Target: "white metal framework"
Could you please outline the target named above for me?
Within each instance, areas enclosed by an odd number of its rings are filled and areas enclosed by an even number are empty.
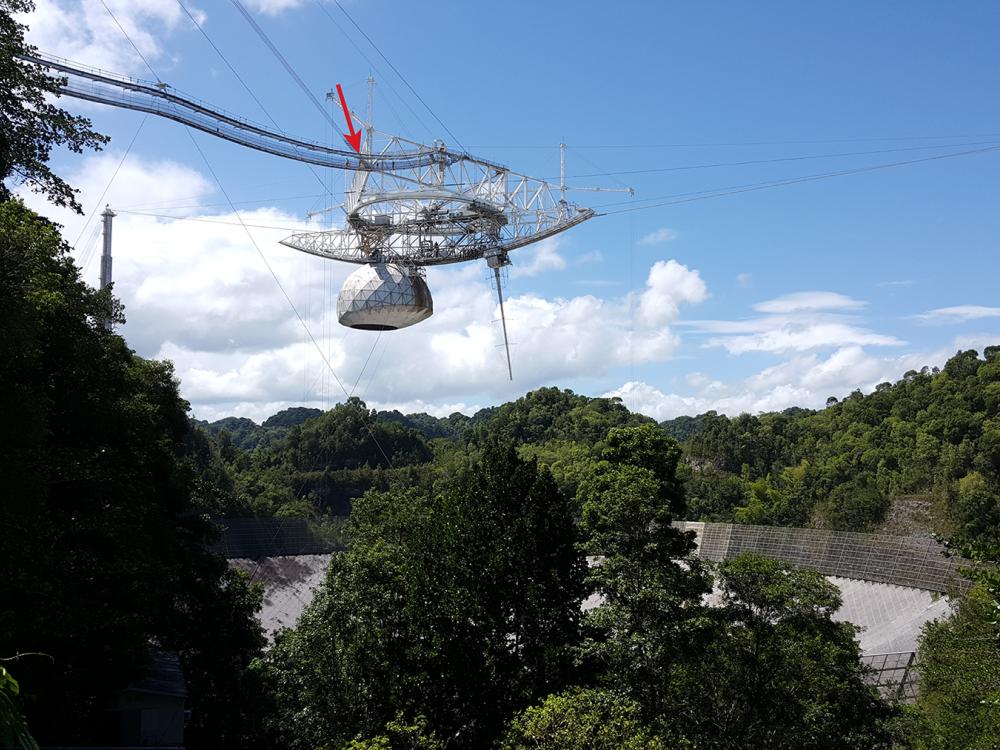
[[[236,143],[279,156],[316,165],[357,171],[345,203],[346,221],[343,229],[291,235],[282,244],[315,255],[353,263],[390,262],[414,266],[446,264],[493,256],[501,265],[507,263],[507,252],[560,233],[594,216],[592,209],[579,207],[565,199],[566,187],[512,171],[505,166],[461,152],[450,150],[440,141],[429,146],[394,135],[376,133],[370,122],[362,120],[367,136],[363,154],[293,137],[222,111],[177,92],[163,82],[150,82],[109,73],[40,53],[25,60],[47,67],[66,77],[62,94],[162,116]]]
[[[494,256],[506,263],[510,251],[560,233],[594,216],[594,212],[563,199],[558,186],[511,170],[493,162],[463,154],[454,160],[443,158],[434,163],[390,171],[358,170],[345,202],[346,221],[343,229],[293,234],[283,244],[311,254],[353,263],[388,262],[420,266],[447,264]],[[379,150],[362,158],[365,163],[393,162],[400,155],[430,150],[443,155],[451,154],[440,141],[429,147],[397,136],[377,134],[381,141]]]
[[[423,280],[421,267],[484,259],[495,275],[509,373],[510,357],[504,312],[500,269],[510,263],[508,252],[562,232],[595,216],[594,211],[566,200],[565,145],[560,144],[560,178],[559,185],[513,171],[505,166],[461,152],[450,150],[440,140],[429,146],[395,135],[378,133],[373,126],[371,78],[366,120],[355,114],[365,130],[365,143],[361,153],[294,137],[222,111],[196,99],[180,94],[162,81],[151,82],[118,75],[40,53],[21,59],[50,69],[64,77],[61,94],[157,115],[257,150],[309,164],[354,171],[354,178],[345,196],[343,227],[324,231],[296,233],[282,241],[284,245],[316,256],[368,266],[351,277],[358,283],[345,285],[338,306],[342,323],[354,327],[384,330],[408,326],[432,314],[431,295]]]

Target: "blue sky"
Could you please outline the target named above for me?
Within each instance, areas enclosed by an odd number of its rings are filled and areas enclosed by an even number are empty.
[[[496,403],[542,385],[561,385],[592,395],[619,393],[631,406],[661,418],[713,408],[733,412],[812,405],[944,359],[958,348],[1000,342],[999,150],[688,202],[670,197],[1000,146],[1000,100],[994,94],[1000,69],[1000,5],[993,3],[714,3],[413,3],[355,0],[343,6],[434,112],[428,112],[333,2],[313,0],[246,0],[246,5],[317,97],[341,82],[352,106],[362,109],[367,75],[376,76],[376,125],[427,142],[436,137],[540,178],[558,175],[558,142],[566,141],[571,185],[634,186],[637,196],[580,192],[574,200],[608,212],[546,244],[516,252],[509,282],[515,382],[506,382],[487,283],[479,266],[430,275],[437,313],[427,324],[374,339],[331,322],[337,286],[349,270],[297,255],[275,244],[286,232],[255,229],[255,238],[318,337],[342,380],[375,405],[445,412]],[[183,127],[149,118],[105,198],[115,207],[186,217],[182,222],[122,212],[116,222],[116,286],[131,319],[123,332],[142,355],[174,358],[185,394],[199,417],[238,413],[259,419],[288,403],[328,404],[343,396],[308,343],[242,228],[211,222],[235,220]],[[180,90],[259,121],[266,117],[173,0],[107,2],[159,76]],[[327,142],[336,135],[228,0],[202,0],[187,6],[283,129]],[[328,200],[307,167],[195,135],[229,195],[249,223],[288,227]],[[41,0],[29,23],[39,48],[81,62],[145,78],[152,76],[96,0]],[[90,213],[142,119],[138,114],[66,101],[114,139],[102,156],[56,155],[55,165],[79,186]],[[76,251],[90,279],[96,278],[92,229],[86,229]],[[74,240],[85,221],[48,209]],[[324,172],[323,180],[342,188],[343,176]]]

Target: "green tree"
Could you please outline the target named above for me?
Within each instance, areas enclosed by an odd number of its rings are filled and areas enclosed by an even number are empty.
[[[736,508],[744,504],[745,482],[739,477],[711,466],[695,469],[683,462],[679,467],[679,473],[685,477],[686,509],[685,517],[689,520],[698,520],[716,522],[733,522]]]
[[[669,676],[674,665],[695,647],[701,634],[701,598],[711,589],[710,580],[698,559],[689,556],[695,545],[692,536],[672,527],[672,508],[682,505],[675,495],[684,491],[676,476],[676,442],[664,436],[672,449],[665,464],[659,451],[641,449],[641,439],[653,435],[643,428],[623,428],[632,434],[609,436],[608,461],[580,490],[583,503],[582,525],[587,536],[586,551],[600,560],[591,568],[588,579],[592,592],[600,596],[601,604],[587,613],[585,623],[589,637],[582,650],[583,661],[598,680],[605,681],[636,699],[649,713],[663,710]],[[632,460],[650,463],[652,467],[620,462]],[[650,444],[659,445],[659,436]],[[633,446],[627,451],[621,445]]]
[[[912,714],[912,739],[915,747],[921,750],[971,750],[1000,747],[1000,633],[997,626],[997,617],[1000,607],[984,586],[980,585],[970,590],[959,603],[953,617],[934,621],[925,626],[920,642],[918,701]]]
[[[417,489],[370,492],[356,503],[350,522],[351,549],[333,559],[324,584],[294,630],[280,635],[265,664],[280,712],[272,727],[275,743],[289,748],[308,748],[382,734],[386,723],[398,715],[426,717],[428,730],[452,747],[485,747],[497,739],[513,713],[568,684],[583,592],[584,561],[578,550],[572,504],[560,494],[549,472],[519,458],[512,445],[487,444],[479,461],[469,464],[441,496]]]
[[[1000,495],[980,472],[973,472],[958,480],[955,496],[950,508],[953,522],[955,526],[955,536],[961,540],[970,540],[983,539],[992,537],[1000,542]]]
[[[44,69],[20,58],[36,54],[37,50],[24,41],[26,27],[13,19],[12,14],[32,12],[35,4],[30,0],[0,0],[0,201],[11,197],[6,182],[25,183],[57,205],[70,207],[79,212],[81,208],[75,197],[75,190],[52,171],[47,164],[52,148],[62,146],[79,153],[85,149],[99,150],[110,139],[91,130],[89,119],[71,115],[50,102],[48,96],[57,95],[66,81],[47,74]]]
[[[528,708],[513,720],[503,743],[503,750],[666,750],[667,745],[653,735],[643,721],[641,707],[627,696],[610,691],[578,689],[550,696],[539,705]]]
[[[30,732],[18,706],[20,689],[19,682],[0,664],[0,742],[4,747],[15,748],[22,750],[38,750],[38,746]]]
[[[872,531],[885,517],[891,505],[888,497],[878,489],[874,482],[864,479],[837,484],[818,508],[818,514],[826,527],[838,530],[861,531]]]
[[[396,719],[387,723],[384,733],[369,739],[354,739],[343,746],[343,750],[444,750],[445,744],[428,731],[426,719],[419,717],[415,722],[407,722],[401,716]]]
[[[190,675],[191,700],[200,721],[219,696],[211,694],[217,684],[238,684],[239,673],[263,642],[253,616],[258,600],[242,580],[229,578],[225,561],[206,551],[212,529],[196,514],[194,462],[189,454],[187,404],[179,396],[170,364],[141,359],[99,321],[121,318],[120,308],[107,292],[97,292],[83,283],[55,227],[14,200],[0,203],[0,339],[0,471],[5,493],[0,513],[0,655],[31,651],[49,653],[54,659],[25,661],[19,674],[26,715],[33,730],[46,744],[99,741],[106,703],[143,670],[151,646],[177,651]],[[234,628],[228,635],[214,626]],[[214,736],[208,744],[223,747]]]
[[[719,567],[720,605],[710,613],[720,626],[697,658],[675,670],[671,683],[671,708],[659,716],[664,731],[681,731],[699,748],[737,749],[784,748],[791,750],[848,748],[865,749],[891,747],[891,710],[867,684],[853,627],[830,619],[840,605],[839,591],[818,573],[796,570],[768,558],[744,555]]]

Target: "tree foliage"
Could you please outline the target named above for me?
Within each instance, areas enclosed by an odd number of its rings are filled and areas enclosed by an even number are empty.
[[[685,442],[685,457],[690,464],[691,518],[785,525],[816,524],[844,530],[872,530],[886,518],[894,498],[916,495],[932,499],[937,510],[933,530],[951,535],[991,538],[1000,526],[1000,508],[994,500],[1000,493],[1000,347],[986,347],[981,358],[972,350],[959,352],[941,368],[907,372],[896,384],[882,383],[868,396],[857,390],[841,400],[831,398],[826,409],[816,412],[800,410],[730,418],[710,412],[699,417],[699,429]],[[742,499],[734,490],[734,480],[743,482]]]
[[[503,743],[503,750],[666,750],[666,745],[652,733],[643,720],[640,706],[625,695],[611,691],[590,689],[576,689],[565,693],[552,695],[539,705],[528,708],[513,721]]]
[[[920,750],[942,750],[954,748],[988,748],[1000,746],[1000,631],[997,624],[1000,607],[995,596],[982,584],[973,588],[960,602],[952,617],[932,622],[925,626],[921,639],[919,654],[919,684],[918,701],[911,715],[914,746]]]
[[[169,364],[141,359],[100,322],[106,319],[121,320],[120,309],[107,292],[97,292],[83,283],[56,228],[15,201],[0,202],[0,313],[6,322],[0,332],[0,470],[6,494],[0,508],[0,570],[0,653],[45,652],[54,659],[23,661],[19,674],[26,717],[43,742],[101,741],[104,707],[114,694],[143,671],[151,646],[177,651],[188,671],[194,724],[207,728],[201,737],[214,747],[229,746],[219,740],[233,725],[208,716],[221,701],[220,685],[234,687],[263,642],[254,615],[260,594],[227,572],[225,561],[210,554],[204,546],[212,531],[197,515],[186,409]]]
[[[50,169],[48,162],[53,147],[64,147],[78,153],[86,149],[100,149],[109,139],[91,129],[89,119],[70,114],[50,102],[48,96],[58,94],[66,80],[49,75],[43,68],[19,58],[36,54],[37,50],[24,41],[26,27],[15,20],[12,14],[29,12],[35,8],[32,0],[0,0],[0,200],[6,200],[10,195],[6,182],[25,183],[57,205],[70,207],[79,212],[81,208],[72,187]]]
[[[281,634],[266,663],[278,697],[279,714],[272,727],[281,746],[302,748],[380,735],[387,723],[399,716],[425,719],[429,730],[450,747],[482,747],[496,739],[512,713],[567,685],[582,593],[583,560],[577,550],[572,508],[546,471],[518,458],[512,445],[491,445],[477,462],[468,465],[448,492],[437,496],[419,490],[370,492],[356,504],[350,523],[351,550],[333,559],[324,585],[294,631]]]
[[[800,750],[815,748],[890,748],[892,712],[867,683],[852,625],[831,620],[840,603],[839,591],[818,573],[795,570],[768,558],[745,555],[721,565],[718,572],[722,601],[708,613],[720,629],[707,641],[699,659],[682,665],[675,673],[672,688],[673,712],[660,719],[678,728],[700,748],[784,748]]]

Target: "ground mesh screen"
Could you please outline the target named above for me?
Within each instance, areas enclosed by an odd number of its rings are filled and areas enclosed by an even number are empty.
[[[959,574],[959,569],[969,565],[968,561],[946,555],[943,547],[932,539],[812,529],[693,522],[680,522],[674,525],[696,533],[700,557],[714,561],[725,561],[748,551],[777,559],[799,568],[814,570],[827,575],[884,583],[946,593],[954,592],[968,587],[968,581]]]

